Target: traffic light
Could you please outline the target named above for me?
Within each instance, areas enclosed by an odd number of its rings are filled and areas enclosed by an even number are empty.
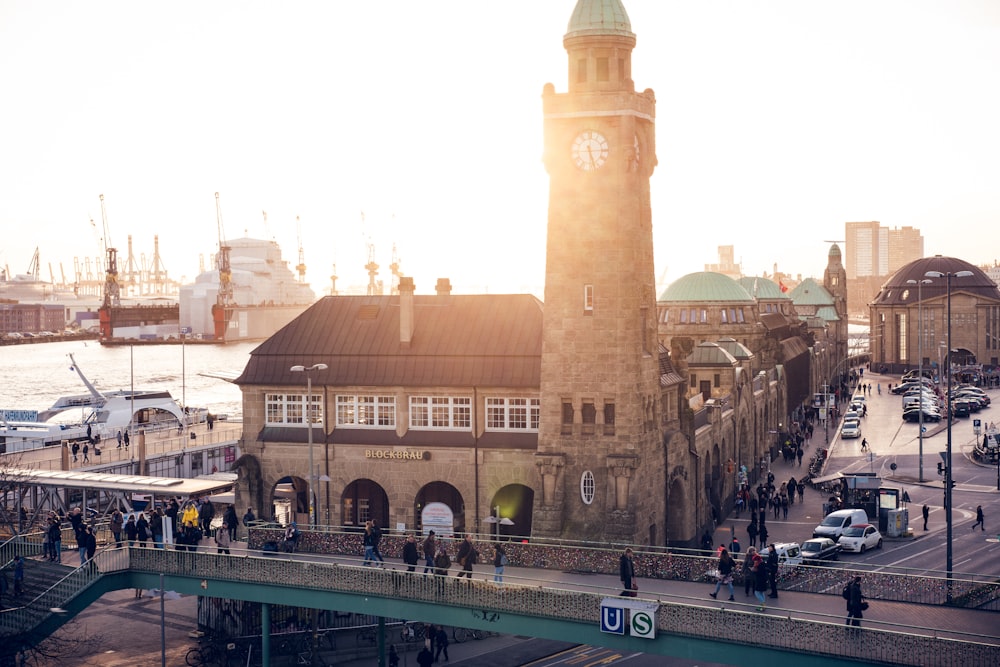
[[[945,470],[943,463],[939,461],[937,464],[937,472],[939,475],[943,475]]]

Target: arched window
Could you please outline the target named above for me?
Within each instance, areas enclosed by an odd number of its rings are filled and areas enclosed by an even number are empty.
[[[595,493],[595,481],[593,473],[588,470],[583,473],[581,478],[580,485],[581,498],[585,504],[589,505],[593,502]]]

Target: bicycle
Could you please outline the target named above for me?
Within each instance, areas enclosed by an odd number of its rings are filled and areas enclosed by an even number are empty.
[[[213,637],[212,638],[202,639],[199,645],[190,649],[185,656],[185,663],[191,667],[228,667],[230,660],[230,655],[237,651],[237,642]]]

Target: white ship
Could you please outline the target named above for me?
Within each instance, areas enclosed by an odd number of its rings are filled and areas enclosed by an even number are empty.
[[[173,428],[203,420],[203,410],[192,413],[180,407],[168,391],[126,391],[100,392],[88,380],[70,354],[73,369],[79,376],[90,393],[60,397],[49,409],[39,412],[28,410],[0,410],[0,454],[21,451],[70,442],[99,442],[105,439],[116,439],[118,432],[130,430],[133,434],[140,429]]]
[[[286,261],[282,259],[280,247],[274,242],[245,237],[228,241],[232,294],[223,310],[217,307],[213,318],[213,308],[219,304],[220,272],[216,269],[200,273],[193,284],[180,287],[180,326],[194,337],[228,342],[244,340],[264,340],[300,314],[316,300],[316,295],[307,283],[298,280]]]

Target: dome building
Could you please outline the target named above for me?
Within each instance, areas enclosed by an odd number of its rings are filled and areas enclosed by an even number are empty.
[[[870,339],[872,363],[893,373],[900,373],[919,366],[938,368],[945,362],[948,332],[948,282],[946,277],[927,277],[928,272],[951,274],[951,347],[955,352],[954,363],[962,367],[997,366],[1000,359],[1000,289],[981,269],[961,259],[937,255],[916,260],[904,266],[887,280],[869,306],[871,326]],[[961,271],[970,275],[957,276]]]

